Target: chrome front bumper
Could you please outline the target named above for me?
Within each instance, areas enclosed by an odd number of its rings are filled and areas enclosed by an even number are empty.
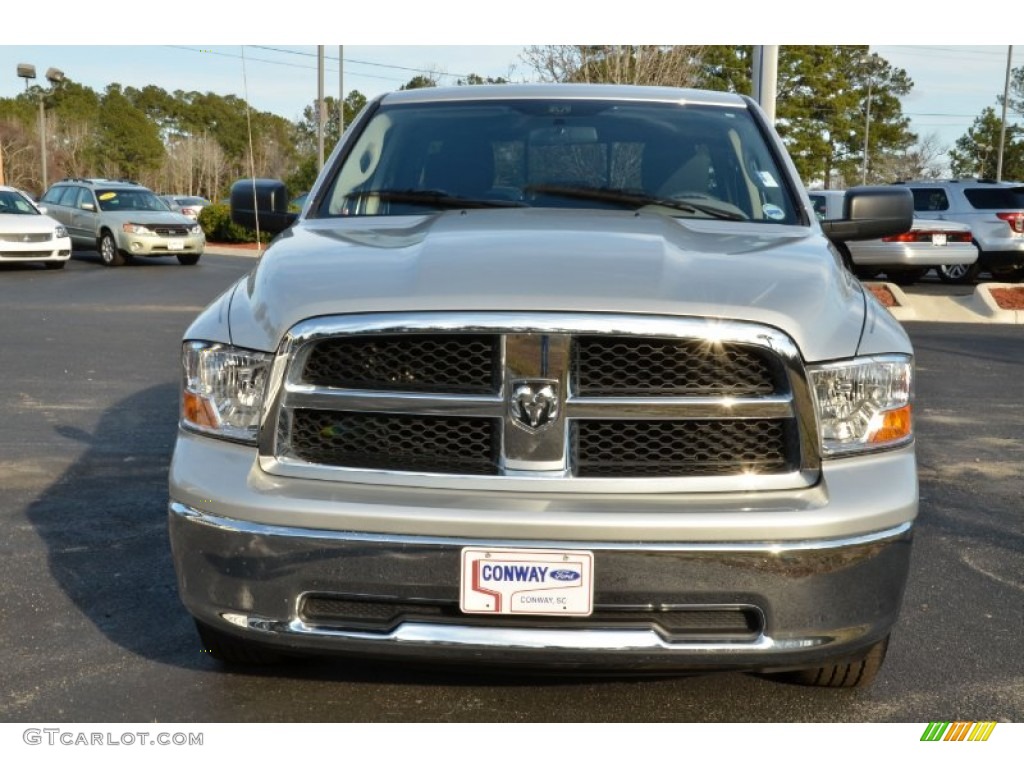
[[[182,599],[196,619],[242,638],[296,652],[327,653],[438,662],[625,670],[688,669],[778,670],[808,666],[827,658],[851,656],[887,635],[898,616],[909,565],[912,531],[910,522],[870,534],[823,540],[772,542],[633,543],[487,540],[324,531],[268,525],[225,518],[173,501],[169,510],[170,535]],[[745,636],[668,636],[641,621],[618,626],[573,628],[552,621],[514,625],[489,623],[486,619],[408,620],[380,632],[309,620],[299,608],[308,594],[416,601],[449,607],[458,606],[460,551],[465,546],[589,549],[595,556],[595,610],[658,611],[667,606],[701,608],[741,607],[759,617],[759,627]]]

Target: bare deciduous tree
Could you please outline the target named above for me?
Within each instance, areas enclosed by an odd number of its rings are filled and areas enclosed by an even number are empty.
[[[525,63],[534,70],[540,80],[547,82],[589,82],[692,87],[697,83],[701,68],[701,53],[704,46],[659,46],[655,45],[635,46],[599,46],[556,45],[552,46],[531,46],[521,55]]]

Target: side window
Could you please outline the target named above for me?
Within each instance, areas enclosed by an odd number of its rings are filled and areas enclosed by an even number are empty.
[[[59,199],[56,203],[62,206],[71,207],[75,207],[78,191],[78,187],[69,186],[63,188]]]
[[[940,188],[913,188],[912,192],[914,200],[914,211],[944,211],[949,209],[949,201],[945,191]]]
[[[811,200],[814,212],[818,220],[825,220],[827,215],[827,203],[825,195],[810,195],[810,200]]]
[[[54,204],[59,204],[59,200],[61,196],[67,189],[67,187],[61,186],[55,186],[48,189],[39,202]]]

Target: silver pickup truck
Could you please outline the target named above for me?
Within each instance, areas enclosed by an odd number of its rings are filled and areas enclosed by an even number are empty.
[[[895,186],[851,191],[847,219],[819,223],[784,147],[756,103],[738,95],[662,88],[579,85],[504,86],[414,90],[386,95],[369,104],[332,154],[300,213],[290,213],[283,183],[244,179],[231,190],[235,221],[279,234],[254,269],[200,314],[184,336],[180,427],[170,473],[169,525],[180,593],[208,652],[226,663],[264,663],[304,653],[569,670],[751,670],[825,686],[865,686],[879,670],[902,601],[918,499],[912,417],[913,355],[905,332],[844,267],[831,241],[878,238],[910,228],[911,195]]]

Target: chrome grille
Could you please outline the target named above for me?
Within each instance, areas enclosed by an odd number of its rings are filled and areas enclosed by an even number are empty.
[[[0,242],[27,243],[34,243],[47,242],[53,239],[53,231],[32,233],[0,233]]]
[[[425,313],[324,318],[299,323],[282,345],[260,443],[261,462],[267,472],[324,479],[401,483],[438,487],[503,489],[513,477],[518,487],[584,490],[654,492],[802,488],[815,483],[820,466],[813,406],[799,352],[790,339],[773,328],[747,323],[689,318],[543,313]]]
[[[189,233],[189,227],[182,225],[173,225],[160,224],[156,225],[148,225],[149,228],[157,234],[164,237],[186,237]]]

